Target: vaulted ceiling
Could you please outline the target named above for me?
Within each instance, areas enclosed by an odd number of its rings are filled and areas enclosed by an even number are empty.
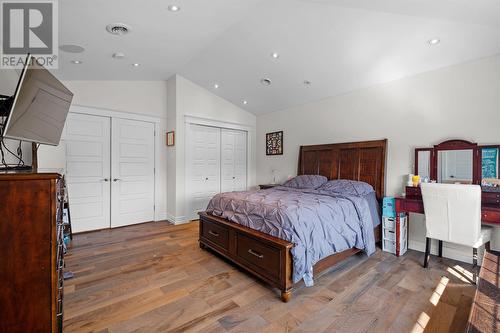
[[[60,52],[60,69],[55,73],[59,78],[70,80],[165,80],[177,73],[241,107],[256,114],[274,111],[427,71],[500,53],[500,1],[495,0],[211,0],[67,0],[59,2],[60,22],[60,44],[79,44],[86,50],[79,54]],[[131,26],[131,32],[123,36],[110,35],[106,30],[106,25],[119,22]],[[111,57],[114,52],[124,52],[125,58],[116,60]],[[170,3],[180,6],[180,11],[171,12],[167,8]],[[262,85],[261,78],[270,78],[271,85]],[[440,43],[432,45],[427,42],[435,37]],[[81,60],[81,64],[72,64],[71,60]],[[271,53],[278,53],[278,58],[271,57]],[[137,68],[131,63],[141,63]]]

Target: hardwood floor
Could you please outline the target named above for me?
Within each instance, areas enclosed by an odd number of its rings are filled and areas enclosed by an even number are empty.
[[[422,269],[423,253],[411,251],[399,258],[381,251],[368,258],[363,255],[357,255],[338,265],[315,280],[315,286],[311,288],[301,287],[295,290],[291,301],[283,304],[278,297],[279,293],[219,257],[200,249],[197,242],[198,223],[176,226],[163,222],[158,222],[77,235],[66,258],[66,269],[75,272],[75,278],[65,281],[64,332],[71,332],[197,332],[424,332],[461,332],[465,328],[475,288],[467,280],[471,266],[450,260],[432,258],[429,269]]]

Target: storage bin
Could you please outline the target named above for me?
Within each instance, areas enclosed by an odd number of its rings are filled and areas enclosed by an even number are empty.
[[[398,256],[403,255],[407,250],[408,245],[407,240],[408,216],[404,214],[401,214],[398,220],[396,217],[392,217],[382,216],[382,226],[383,250],[387,252],[395,254]],[[399,237],[396,236],[398,233]]]
[[[396,235],[395,231],[393,231],[388,229],[384,229],[383,232],[383,238],[387,240],[394,241],[396,240]]]
[[[395,254],[396,252],[396,243],[393,241],[387,240],[383,240],[383,250],[387,252]]]
[[[382,215],[386,217],[396,217],[395,204],[395,198],[393,197],[385,197],[383,198],[382,207]]]
[[[390,230],[395,230],[396,217],[387,217],[383,216],[383,227]]]

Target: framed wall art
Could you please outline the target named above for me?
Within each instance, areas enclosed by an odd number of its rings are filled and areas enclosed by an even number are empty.
[[[277,132],[267,133],[266,136],[266,155],[282,155],[283,153],[283,131],[279,131]]]

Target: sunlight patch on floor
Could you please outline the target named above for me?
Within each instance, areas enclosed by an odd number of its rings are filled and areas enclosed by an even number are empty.
[[[435,306],[437,305],[449,281],[448,277],[442,276],[440,281],[430,298],[429,301]]]
[[[471,283],[472,282],[474,278],[474,274],[471,272],[458,265],[455,265],[455,266],[447,268],[447,271],[462,281],[467,283]]]
[[[427,325],[430,319],[429,315],[426,314],[428,313],[422,312],[417,320],[417,321],[411,331],[411,333],[420,333],[424,332],[425,328]]]

